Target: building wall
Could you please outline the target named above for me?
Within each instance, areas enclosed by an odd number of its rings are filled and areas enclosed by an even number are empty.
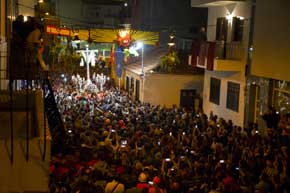
[[[45,160],[43,160],[44,146],[44,110],[42,92],[37,90],[35,100],[34,102],[37,107],[36,111],[28,114],[30,135],[29,140],[29,152],[28,161],[26,161],[26,142],[25,138],[26,134],[26,111],[18,112],[13,112],[13,129],[14,133],[13,144],[13,162],[12,164],[10,155],[12,150],[10,144],[11,144],[10,131],[10,112],[0,112],[0,121],[1,125],[0,138],[0,193],[15,192],[49,192],[49,166],[51,159],[50,152],[51,154],[51,145],[50,134],[47,128],[46,132],[47,136],[46,141]],[[15,93],[13,97],[19,106],[24,105],[21,101],[21,94],[19,95]],[[0,92],[1,101],[7,101],[7,92]],[[32,132],[32,120],[36,120],[36,131]],[[40,137],[35,137],[34,132],[39,134]],[[45,126],[48,127],[47,121]]]
[[[206,71],[204,78],[204,83],[203,104],[203,108],[205,113],[208,114],[212,111],[214,114],[225,119],[226,120],[232,120],[235,125],[242,126],[244,125],[244,120],[245,92],[245,79],[241,73],[233,72],[222,72]],[[239,106],[239,108],[238,112],[236,112],[232,110],[226,108],[227,98],[227,90],[228,82],[232,82],[240,84]],[[220,101],[219,105],[217,105],[209,101],[210,91],[210,79],[211,77],[216,78],[221,80],[220,95]]]
[[[195,89],[197,94],[201,96],[203,88],[203,75],[185,75],[163,74],[146,74],[144,88],[144,102],[148,102],[155,105],[164,105],[167,107],[172,107],[175,103],[178,107],[180,103],[180,89]]]
[[[7,150],[7,145],[10,146],[10,141],[1,138],[0,143],[0,193],[15,192],[22,192],[26,191],[31,192],[49,192],[48,188],[49,180],[49,167],[50,157],[49,153],[47,153],[46,160],[42,162],[42,156],[41,151],[43,151],[43,139],[33,139],[29,140],[30,146],[29,160],[30,161],[26,162],[25,157],[25,140],[19,138],[14,140],[14,161],[11,165],[10,158],[8,152],[10,153],[10,147]],[[51,152],[50,151],[50,142],[48,139],[46,152]]]
[[[70,27],[87,27],[85,28],[92,27],[96,27],[100,26],[105,27],[118,27],[120,16],[121,7],[118,5],[100,5],[93,3],[84,3],[79,0],[59,0],[57,4],[57,12],[61,17],[62,23],[67,25]]]
[[[57,4],[57,9],[56,13],[60,16],[61,16],[61,20],[63,24],[68,25],[66,26],[71,27],[74,25],[84,25],[84,22],[82,18],[83,8],[82,4],[80,0],[59,0]]]
[[[6,18],[5,20],[6,16],[4,15],[6,15],[5,10],[6,5],[5,4],[5,0],[0,0],[0,40],[2,40],[5,36],[5,22]]]
[[[119,24],[118,19],[120,16],[121,7],[117,5],[98,5],[86,4],[88,5],[84,5],[83,16],[86,20],[94,23],[98,23],[106,25],[109,27],[113,27],[118,25]]]
[[[251,68],[251,73],[254,75],[269,78],[280,80],[290,81],[290,56],[289,52],[290,48],[290,11],[289,13],[290,1],[288,0],[276,0],[274,4],[272,0],[256,0],[256,13],[255,22],[253,52],[253,56]]]
[[[134,99],[136,94],[136,80],[139,80],[140,82],[140,101],[144,101],[144,94],[143,96],[144,85],[143,83],[145,82],[140,75],[139,75],[128,70],[125,70],[123,74],[122,80],[121,82],[122,88],[126,89],[126,77],[133,78],[134,80],[134,92],[132,94],[132,99]]]
[[[30,16],[34,16],[35,14],[34,9],[35,4],[36,6],[37,1],[35,0],[18,0],[18,15]]]
[[[193,37],[194,33],[192,31],[193,27],[197,30],[200,26],[206,25],[207,17],[207,8],[192,8],[189,1],[173,0],[131,0],[132,10],[132,17],[130,18],[130,22],[134,29],[139,29],[143,30],[156,31],[160,32],[160,45],[167,45],[168,36],[171,31],[175,32],[176,36],[187,37]]]

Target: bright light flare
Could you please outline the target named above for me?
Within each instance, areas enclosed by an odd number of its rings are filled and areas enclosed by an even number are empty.
[[[143,47],[145,45],[141,42],[137,42],[135,50],[136,49],[137,50]]]
[[[119,32],[119,36],[122,38],[128,37],[129,35],[129,30],[120,30]]]

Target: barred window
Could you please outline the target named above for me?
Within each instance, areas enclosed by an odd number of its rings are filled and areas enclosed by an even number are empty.
[[[239,108],[239,100],[240,88],[240,84],[235,83],[231,82],[228,82],[227,93],[227,102],[226,106],[227,108],[232,110],[238,112]]]
[[[210,82],[210,96],[209,101],[218,105],[219,105],[220,101],[220,87],[221,83],[220,79],[218,79],[211,77]]]

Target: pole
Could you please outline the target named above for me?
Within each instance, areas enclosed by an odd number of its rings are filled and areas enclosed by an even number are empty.
[[[141,65],[142,75],[144,78],[144,45],[142,45],[141,50],[142,54],[141,59]]]
[[[118,78],[119,82],[119,89],[120,91],[121,83],[121,78]]]

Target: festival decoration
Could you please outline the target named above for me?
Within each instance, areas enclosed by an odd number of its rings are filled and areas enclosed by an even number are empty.
[[[119,31],[117,35],[117,40],[120,47],[124,49],[125,48],[129,48],[133,41],[131,33],[132,32],[128,29],[123,29],[119,30]]]

